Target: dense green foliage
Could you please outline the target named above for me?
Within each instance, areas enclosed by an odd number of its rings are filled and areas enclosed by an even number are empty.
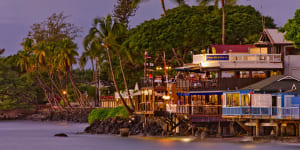
[[[286,32],[285,35],[285,39],[292,41],[293,41],[294,45],[298,48],[300,47],[300,9],[298,9],[297,11],[296,9],[295,16],[293,18],[288,20],[288,21],[281,30]]]
[[[89,123],[90,124],[91,124],[96,120],[104,120],[108,118],[112,118],[118,116],[122,118],[128,118],[129,116],[129,115],[125,107],[121,106],[114,108],[103,108],[93,109],[89,115],[88,119]]]
[[[173,65],[175,60],[172,48],[175,48],[178,55],[186,62],[186,58],[185,55],[188,55],[188,51],[206,49],[211,44],[221,44],[222,20],[222,14],[220,9],[216,11],[215,7],[211,6],[196,6],[192,7],[185,5],[181,6],[167,11],[168,16],[150,20],[143,23],[130,31],[130,35],[128,45],[130,48],[137,52],[146,50],[150,51],[150,56],[157,56],[163,49],[167,52],[168,60],[173,59]],[[262,30],[261,18],[261,14],[251,6],[226,6],[226,38],[226,44],[247,44],[252,43],[258,40],[251,37],[259,35]],[[270,17],[266,17],[266,28],[274,28],[275,25]]]
[[[15,107],[21,107],[21,104],[24,105],[37,104],[41,104],[45,102],[44,96],[36,81],[33,78],[31,74],[27,74],[19,71],[19,70],[16,65],[15,60],[15,56],[9,56],[11,57],[4,58],[0,58],[0,100],[2,103],[0,107],[0,109],[2,108],[6,108],[6,103],[8,108],[12,108],[7,104],[12,104],[19,103],[20,105]]]

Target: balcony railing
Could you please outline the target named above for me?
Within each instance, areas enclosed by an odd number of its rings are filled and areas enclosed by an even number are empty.
[[[220,115],[222,114],[222,108],[221,106],[207,105],[184,105],[170,104],[166,104],[166,111],[170,113],[182,114],[197,115],[204,115],[206,116],[213,115],[211,116]]]
[[[278,63],[282,62],[281,55],[282,54],[199,54],[197,55],[193,55],[193,64],[198,64],[206,61],[210,61],[227,62],[250,62],[269,63]],[[229,59],[223,59],[217,60],[219,59],[211,60],[206,59],[210,56],[215,56],[216,58],[219,56],[227,56],[225,57]]]
[[[167,85],[166,81],[160,80],[162,79],[147,78],[142,78],[140,84],[142,89],[143,88],[158,87],[167,87]]]
[[[300,111],[299,107],[285,107],[281,108],[277,107],[223,107],[223,116],[242,116],[240,117],[247,116],[266,117],[270,117],[280,119],[300,119]]]
[[[177,79],[176,81],[176,85],[177,89],[187,91],[192,91],[209,90],[214,90],[218,88],[219,86],[217,79],[207,80],[193,80],[181,79]]]

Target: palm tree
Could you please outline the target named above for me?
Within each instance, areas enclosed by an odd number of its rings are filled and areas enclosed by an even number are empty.
[[[92,28],[90,30],[89,35],[93,37],[92,39],[99,39],[106,50],[108,58],[108,61],[110,65],[110,69],[115,88],[122,102],[129,113],[131,114],[134,111],[130,108],[129,108],[121,94],[116,81],[111,58],[111,50],[115,50],[116,48],[120,48],[120,44],[118,43],[118,39],[120,35],[126,28],[125,26],[121,24],[116,22],[116,20],[112,20],[111,14],[106,16],[108,17],[104,18],[98,18],[94,19],[94,23]]]
[[[93,36],[91,35],[87,35],[84,39],[83,46],[84,44],[84,50],[85,50],[80,58],[80,67],[83,69],[85,66],[88,60],[90,60],[92,65],[93,75],[95,85],[95,95],[94,99],[95,103],[95,106],[98,106],[97,95],[99,87],[98,80],[98,76],[100,77],[101,67],[101,65],[105,58],[104,54],[105,50],[99,39],[93,39]],[[97,75],[97,73],[99,70],[99,74]]]
[[[236,4],[237,0],[197,0],[200,4],[201,5],[208,5],[209,3],[214,2],[216,7],[217,5],[218,7],[218,3],[221,2],[222,12],[222,43],[224,46],[225,42],[225,5],[232,5]]]

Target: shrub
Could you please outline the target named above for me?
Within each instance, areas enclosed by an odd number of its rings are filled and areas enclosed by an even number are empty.
[[[112,118],[118,116],[122,118],[128,118],[129,116],[129,114],[124,106],[118,106],[120,107],[112,108],[103,108],[93,109],[89,115],[88,119],[89,123],[90,124],[91,124],[96,120],[104,120],[108,118]]]

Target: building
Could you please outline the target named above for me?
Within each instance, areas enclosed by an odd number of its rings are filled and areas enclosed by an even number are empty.
[[[262,135],[270,135],[273,130],[277,136],[281,135],[300,136],[300,122],[299,124],[300,116],[300,99],[297,97],[299,93],[294,92],[300,87],[300,80],[296,78],[291,76],[278,75],[269,78],[235,91],[228,91],[224,92],[223,97],[223,102],[222,106],[223,110],[222,117],[227,119],[231,119],[241,125],[249,133],[257,136]]]
[[[284,74],[294,76],[300,78],[300,63],[299,65],[298,61],[300,58],[300,49],[295,48],[295,47],[291,41],[288,41],[284,39],[284,33],[279,32],[278,29],[264,29],[259,40],[259,42],[255,43],[255,46],[265,49],[267,49],[268,53],[276,54],[280,54],[282,58],[282,60],[284,64]]]

